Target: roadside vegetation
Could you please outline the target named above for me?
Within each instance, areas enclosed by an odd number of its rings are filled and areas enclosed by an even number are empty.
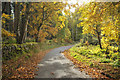
[[[72,40],[71,36],[71,32],[72,32],[68,26],[66,15],[64,15],[63,16],[62,11],[66,12],[66,10],[64,10],[64,7],[68,4],[61,2],[36,2],[38,3],[32,2],[2,2],[2,30],[1,28],[2,36],[2,77],[3,79],[14,78],[33,78],[35,74],[34,73],[37,68],[36,67],[38,63],[45,55],[47,53],[52,49],[57,47],[75,44],[74,40]]]
[[[79,28],[80,26],[82,30],[81,35],[82,33],[82,37],[80,40],[79,44],[77,44],[70,49],[65,51],[64,50],[64,54],[76,64],[80,69],[82,72],[83,70],[87,73],[93,77],[97,78],[116,79],[120,79],[120,18],[118,18],[120,15],[120,2],[104,2],[106,3],[98,2],[91,2],[89,3],[81,6],[77,9],[76,10],[76,14],[79,15],[79,21],[77,25]]]
[[[23,49],[19,49],[22,51],[18,53],[18,51],[16,52],[11,53],[12,54],[14,54],[10,56],[10,53],[9,54],[8,52],[9,56],[1,57],[3,58],[2,61],[2,78],[5,79],[18,78],[16,79],[27,78],[34,78],[35,74],[36,76],[35,71],[37,71],[38,67],[37,69],[37,64],[43,59],[46,54],[54,48],[62,46],[72,45],[71,43],[67,43],[63,45],[64,44],[57,44],[53,43],[55,44],[48,43],[50,44],[42,43],[28,43],[34,45],[32,48],[32,50],[30,49],[26,50],[28,51],[26,52],[25,53]],[[27,42],[26,44],[28,44]]]
[[[106,54],[104,49],[100,49],[99,45],[95,46],[96,45],[89,45],[78,43],[80,44],[77,44],[70,49],[65,51],[64,53],[67,57],[73,61],[76,66],[80,68],[80,71],[87,71],[85,72],[93,77],[98,78],[116,79],[119,79],[120,74],[119,69],[119,65],[120,67],[118,60],[118,56],[116,56],[117,53]],[[114,50],[115,51],[116,51],[115,47]]]
[[[93,77],[102,78],[109,78],[111,79],[116,78],[118,79],[120,75],[120,17],[119,19],[120,13],[120,2],[91,2],[83,4],[76,3],[60,2],[2,2],[2,26],[1,30],[2,36],[2,64],[3,62],[2,68],[3,78],[30,78],[34,76],[34,71],[37,65],[37,64],[44,56],[50,50],[57,47],[76,44],[75,46],[70,49],[65,51],[64,53],[68,58],[72,60],[76,63],[79,64],[80,70],[84,69],[89,75],[93,74]],[[71,11],[74,7],[75,11]]]

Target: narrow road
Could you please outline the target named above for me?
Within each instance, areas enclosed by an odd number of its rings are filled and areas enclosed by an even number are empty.
[[[60,52],[70,48],[73,46],[64,46],[62,47],[56,48],[49,52],[44,58],[38,65],[39,68],[37,72],[36,71],[37,76],[36,74],[35,78],[90,78],[90,76],[85,74],[85,72],[78,71],[80,70],[74,66],[73,62],[68,59],[62,54]]]

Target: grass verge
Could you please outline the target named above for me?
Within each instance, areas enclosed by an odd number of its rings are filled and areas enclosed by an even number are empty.
[[[120,67],[115,67],[114,65],[114,61],[115,60],[111,59],[105,57],[108,56],[103,53],[101,53],[101,49],[100,51],[99,46],[91,46],[93,45],[87,46],[76,45],[70,49],[63,52],[64,55],[68,58],[73,61],[74,64],[78,67],[79,67],[80,71],[84,71],[92,77],[94,78],[98,78],[113,79],[120,79]]]
[[[10,78],[8,79],[15,78],[19,79],[24,78],[34,78],[35,74],[35,71],[37,71],[37,64],[43,59],[46,54],[47,53],[54,48],[62,46],[71,45],[73,44],[67,44],[63,45],[59,44],[48,44],[50,45],[43,43],[39,43],[38,47],[37,45],[32,51],[31,49],[29,53],[26,53],[22,55],[20,55],[10,60],[8,60],[2,61],[3,65],[2,66],[2,79],[6,79]]]

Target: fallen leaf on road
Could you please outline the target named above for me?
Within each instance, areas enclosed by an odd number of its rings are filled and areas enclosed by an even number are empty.
[[[52,75],[55,75],[53,74],[55,73],[51,72]]]

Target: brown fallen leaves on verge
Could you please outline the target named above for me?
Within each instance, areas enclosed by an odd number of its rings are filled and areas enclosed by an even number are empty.
[[[91,76],[93,78],[98,78],[96,79],[103,78],[112,80],[113,78],[118,79],[119,79],[120,75],[119,69],[116,69],[116,70],[111,66],[108,65],[110,64],[100,64],[96,62],[95,65],[98,65],[99,64],[100,69],[96,67],[91,67],[87,65],[86,64],[86,63],[78,61],[78,60],[71,56],[70,51],[69,50],[65,50],[63,53],[66,57],[72,61],[73,61],[73,62],[80,70],[81,71],[85,71],[86,73],[87,74]],[[102,68],[104,69],[101,69]]]
[[[47,51],[42,51],[38,53],[33,53],[33,57],[32,55],[31,57],[27,59],[23,56],[19,58],[19,59],[15,61],[11,60],[9,61],[3,62],[2,68],[2,72],[3,76],[2,77],[3,79],[14,78],[34,78],[35,74],[35,71],[37,71],[37,65],[40,61],[45,55],[45,54],[49,52],[51,50],[45,50]]]

